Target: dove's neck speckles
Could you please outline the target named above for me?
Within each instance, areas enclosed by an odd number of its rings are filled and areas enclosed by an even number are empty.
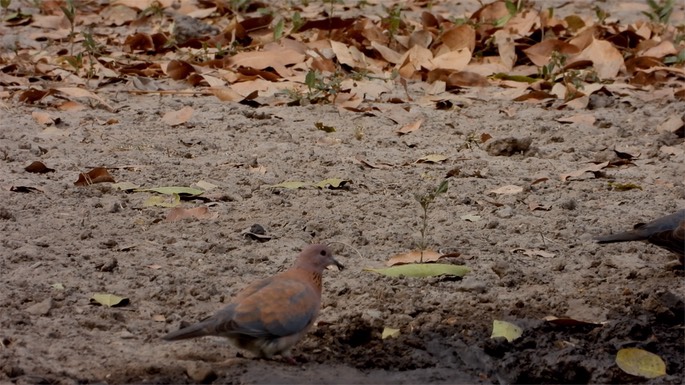
[[[322,274],[320,274],[312,272],[311,275],[311,279],[314,284],[319,291],[323,290],[322,289]]]

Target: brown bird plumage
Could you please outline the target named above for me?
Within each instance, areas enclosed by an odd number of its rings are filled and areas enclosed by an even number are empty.
[[[685,257],[685,209],[681,209],[675,213],[657,219],[648,223],[642,223],[635,225],[633,230],[621,233],[613,234],[597,237],[595,240],[599,243],[626,242],[627,241],[646,241],[666,249],[678,255],[682,264]]]
[[[211,317],[191,326],[169,333],[161,338],[171,341],[212,335],[227,337],[236,347],[247,350],[259,357],[270,358],[278,354],[289,358],[290,349],[303,337],[314,322],[318,314],[321,301],[322,277],[323,270],[332,264],[343,270],[342,265],[334,259],[332,252],[326,245],[314,244],[306,247],[298,256],[294,264],[290,269],[268,278],[252,283],[235,296],[227,306]]]

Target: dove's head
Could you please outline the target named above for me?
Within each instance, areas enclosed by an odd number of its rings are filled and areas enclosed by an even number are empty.
[[[319,244],[312,244],[305,247],[299,255],[295,266],[316,270],[315,271],[321,272],[329,266],[336,265],[341,271],[345,267],[335,259],[331,250],[327,245]]]

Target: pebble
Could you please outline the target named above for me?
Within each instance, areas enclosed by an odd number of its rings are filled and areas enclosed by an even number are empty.
[[[207,384],[213,382],[217,378],[217,374],[213,371],[210,365],[203,362],[197,362],[193,361],[186,364],[186,373],[194,382],[202,384]]]

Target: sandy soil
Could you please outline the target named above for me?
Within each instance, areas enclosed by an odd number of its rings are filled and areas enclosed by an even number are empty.
[[[403,104],[374,103],[377,108],[366,113],[342,112],[329,105],[257,108],[218,101],[213,97],[135,96],[115,84],[99,91],[116,109],[112,112],[101,108],[68,113],[47,109],[62,122],[46,130],[30,114],[47,108],[7,100],[0,128],[0,383],[30,384],[121,383],[341,384],[568,383],[614,383],[645,382],[620,370],[613,361],[618,348],[637,346],[661,355],[669,375],[646,382],[677,385],[685,381],[685,282],[682,270],[671,269],[672,254],[648,244],[633,243],[599,246],[591,240],[596,235],[624,229],[685,207],[685,154],[662,152],[663,145],[683,149],[684,139],[656,130],[669,116],[685,113],[685,102],[664,98],[594,95],[587,111],[557,109],[560,103],[515,103],[495,88],[466,90],[447,111],[417,102]],[[250,359],[217,337],[168,344],[158,338],[169,331],[212,314],[247,283],[285,269],[305,243],[333,241],[346,243],[361,253],[336,244],[334,248],[347,270],[325,272],[323,305],[318,324],[293,351],[298,364]],[[431,213],[428,242],[434,249],[462,254],[446,262],[466,265],[473,270],[462,280],[445,278],[387,278],[363,269],[382,266],[390,256],[418,247],[421,210],[413,195],[434,188],[450,173],[448,192],[437,199]],[[206,194],[211,201],[183,201],[185,207],[208,205],[215,219],[166,222],[167,208],[144,206],[151,193],[120,191],[108,183],[74,187],[78,174],[100,166],[108,167],[116,180],[146,187],[189,186],[202,180],[218,186]],[[614,148],[638,156],[630,164],[562,181],[560,176],[597,162],[619,159]],[[532,139],[528,151],[499,156],[477,140],[487,132],[494,141],[509,138]],[[273,189],[268,186],[286,181],[316,182],[329,178],[349,179],[346,189]],[[524,336],[511,343],[490,337],[493,319],[509,320],[525,328]],[[164,113],[190,105],[196,111],[188,123],[174,128],[159,122]],[[112,308],[92,305],[93,293],[111,293],[131,299],[127,306]],[[541,321],[550,314],[606,324],[560,327]],[[240,233],[254,224],[261,224],[273,238],[261,243]],[[45,174],[28,173],[23,169],[37,159],[56,171]],[[398,137],[396,129],[419,118],[425,121],[418,131]],[[595,123],[560,123],[556,119],[579,114],[593,115]],[[498,195],[488,192],[510,184],[525,188],[520,194]],[[429,153],[449,156],[443,164],[414,162]],[[616,192],[608,182],[635,183],[642,188]],[[398,338],[381,339],[383,327],[399,328]],[[418,101],[424,93],[422,84],[411,84],[410,95]],[[588,2],[577,2],[565,11],[590,10]],[[333,134],[316,129],[316,122],[337,128]],[[28,192],[10,191],[13,186],[34,187]],[[475,223],[462,219],[463,215],[481,216]]]

